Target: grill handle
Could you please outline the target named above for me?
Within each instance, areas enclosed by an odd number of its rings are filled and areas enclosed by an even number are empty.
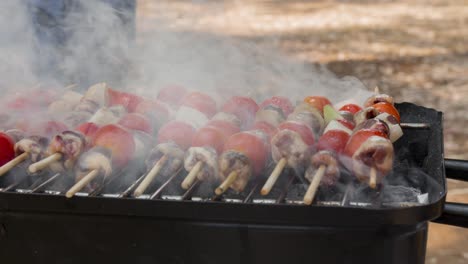
[[[468,161],[466,160],[449,159],[445,159],[444,161],[446,173],[447,178],[459,180],[464,181],[468,181]]]
[[[445,203],[443,212],[441,216],[433,221],[433,222],[450,225],[468,228],[468,206],[467,204],[448,202],[446,203]]]
[[[441,216],[433,221],[438,223],[468,228],[468,205],[461,203],[446,202],[444,206],[443,212]],[[446,173],[447,178],[463,181],[468,181],[468,161],[464,160],[449,159],[445,159],[444,161]]]

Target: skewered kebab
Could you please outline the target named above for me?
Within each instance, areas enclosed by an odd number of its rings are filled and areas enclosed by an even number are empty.
[[[219,158],[219,168],[220,176],[224,179],[222,183],[215,191],[216,195],[221,195],[230,188],[231,188],[237,192],[243,191],[249,180],[253,177],[259,176],[266,166],[269,155],[269,149],[270,147],[267,136],[262,130],[252,130],[234,134],[226,141],[222,153]]]
[[[364,129],[354,132],[350,138],[344,150],[343,163],[355,176],[359,181],[368,183],[371,188],[375,188],[382,180],[385,175],[392,169],[393,163],[394,151],[392,142],[388,138],[386,134],[380,130],[376,129]]]
[[[309,187],[304,197],[304,203],[310,205],[314,199],[316,191],[319,185],[333,186],[338,180],[340,176],[339,159],[339,155],[341,155],[348,141],[352,131],[336,120],[331,120],[327,126],[323,134],[319,139],[316,146],[317,152],[310,157],[309,164],[304,177],[310,181]]]
[[[229,118],[228,115],[221,115],[228,118],[224,120],[218,119],[210,121],[207,125],[196,132],[192,141],[192,147],[189,148],[185,156],[184,163],[184,167],[189,173],[181,184],[182,189],[187,189],[192,186],[196,178],[198,181],[215,181],[218,176],[218,167],[217,160],[218,156],[222,151],[225,141],[233,134],[240,132],[240,128],[236,125],[236,121],[232,122],[232,118]],[[246,117],[246,121],[254,118],[251,118]]]
[[[66,195],[67,199],[73,196],[97,177],[101,176],[103,181],[112,174],[113,171],[125,167],[133,157],[135,149],[135,144],[133,135],[126,129],[118,125],[111,125],[102,126],[95,134],[92,148],[81,155],[77,162],[76,171],[76,183],[67,191]]]
[[[271,139],[271,151],[273,160],[276,164],[275,168],[264,185],[261,191],[261,195],[266,195],[270,192],[283,170],[286,166],[290,167],[297,171],[303,168],[308,158],[313,152],[313,146],[315,139],[323,129],[324,121],[320,112],[323,108],[322,104],[329,103],[328,99],[321,97],[307,97],[308,104],[300,103],[288,117],[287,121],[280,124],[278,127],[279,132]]]
[[[158,132],[157,141],[158,145],[150,151],[150,156],[146,162],[149,172],[134,192],[134,196],[141,196],[147,188],[168,161],[170,161],[167,167],[169,172],[175,172],[182,164],[184,151],[188,149],[191,145],[193,137],[197,128],[203,127],[215,113],[217,108],[216,103],[210,96],[199,92],[192,92],[186,94],[180,102],[180,107],[175,116],[175,121],[170,122],[163,126]]]
[[[144,193],[144,192],[162,168],[166,166],[168,172],[175,172],[183,163],[184,151],[190,147],[195,130],[191,125],[177,121],[172,121],[163,126],[158,133],[157,141],[158,145],[150,151],[150,153],[146,162],[147,168],[149,172],[134,192],[134,196],[138,197]]]
[[[73,169],[76,161],[80,155],[84,152],[87,145],[85,138],[81,133],[73,131],[67,130],[54,136],[51,140],[48,147],[47,152],[47,157],[30,165],[27,170],[31,173],[35,173],[49,166],[51,170],[55,172],[69,171]]]

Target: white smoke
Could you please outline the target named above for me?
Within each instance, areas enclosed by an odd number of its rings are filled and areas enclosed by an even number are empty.
[[[286,95],[294,101],[308,95],[326,95],[334,102],[354,98],[359,102],[369,95],[363,84],[355,78],[338,78],[325,69],[287,57],[274,47],[258,46],[252,42],[201,32],[179,32],[169,29],[171,21],[161,17],[161,22],[139,36],[140,42],[134,42],[129,34],[129,26],[122,23],[121,17],[132,16],[101,1],[76,0],[65,12],[66,16],[59,26],[68,37],[63,46],[48,46],[36,41],[31,16],[24,1],[7,0],[0,3],[0,49],[3,55],[1,59],[1,84],[18,89],[40,83],[60,83],[61,87],[75,82],[84,89],[92,83],[104,81],[119,89],[132,90],[142,94],[155,94],[158,89],[169,84],[181,84],[192,90],[218,91],[218,97],[226,98],[232,94],[250,95],[260,101],[271,95]]]

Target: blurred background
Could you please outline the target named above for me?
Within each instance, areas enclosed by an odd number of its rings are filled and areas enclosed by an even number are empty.
[[[145,34],[162,24],[176,31],[222,36],[248,41],[261,46],[275,47],[290,57],[308,64],[322,64],[339,76],[351,75],[361,79],[370,90],[377,85],[384,92],[394,96],[398,102],[407,101],[444,111],[445,147],[446,158],[468,159],[468,0],[360,0],[322,1],[288,0],[266,1],[255,0],[243,1],[200,0],[186,1],[171,0],[167,1],[137,0],[137,41],[144,41]],[[468,229],[431,224],[430,229],[426,263],[468,263]],[[449,193],[446,200],[468,203],[468,184],[449,180]]]

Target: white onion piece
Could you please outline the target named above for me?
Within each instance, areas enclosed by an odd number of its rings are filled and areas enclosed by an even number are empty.
[[[197,130],[201,128],[207,124],[209,120],[206,116],[206,115],[199,111],[190,107],[182,106],[181,106],[178,111],[174,120],[186,123],[191,125]]]
[[[106,83],[98,83],[88,88],[87,92],[84,94],[83,99],[86,100],[92,101],[99,105],[100,106],[105,106],[107,105],[109,100],[108,95],[108,87]]]
[[[328,131],[335,130],[343,131],[350,135],[352,134],[352,131],[348,128],[346,127],[338,121],[334,120],[332,120],[327,126],[324,131],[323,134],[327,133]]]
[[[403,136],[403,132],[396,118],[391,115],[387,113],[380,113],[376,118],[386,123],[389,128],[390,133],[389,138],[390,139],[392,143],[396,141],[401,137]]]

